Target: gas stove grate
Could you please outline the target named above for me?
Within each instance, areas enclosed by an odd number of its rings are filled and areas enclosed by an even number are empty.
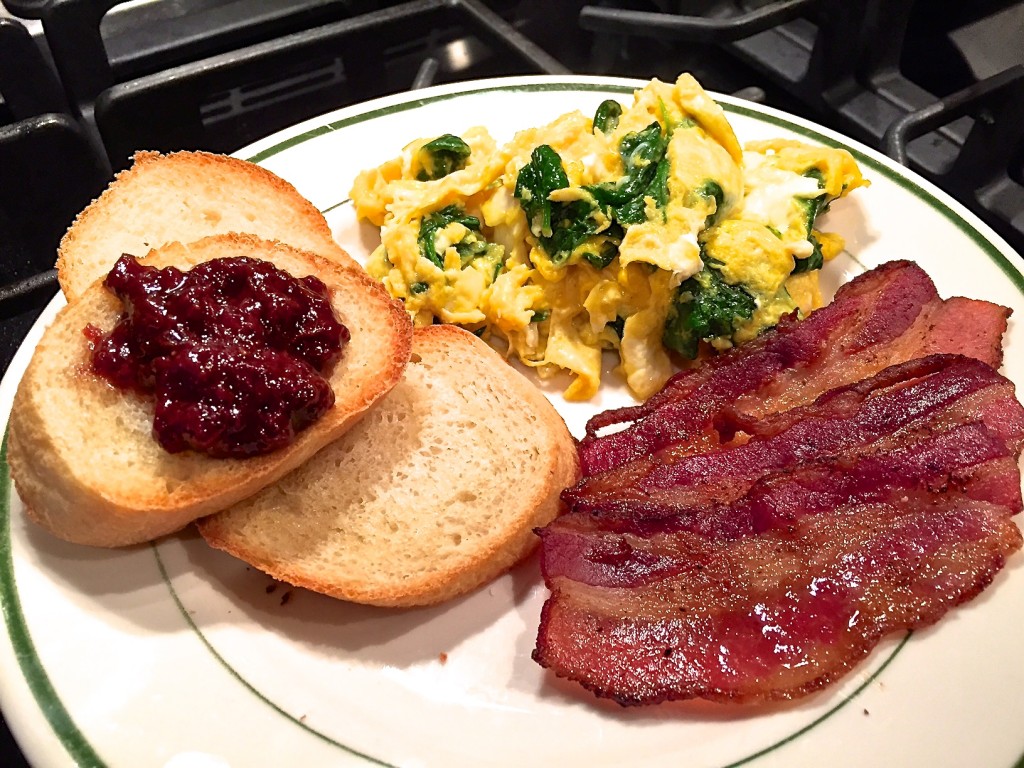
[[[133,151],[142,147],[162,150],[197,148],[229,152],[275,130],[341,106],[409,88],[416,81],[425,60],[434,61],[448,79],[464,79],[469,60],[478,74],[486,62],[472,61],[471,52],[499,47],[502,71],[509,70],[508,56],[515,57],[513,67],[525,72],[565,73],[569,70],[520,35],[501,18],[473,0],[420,0],[349,19],[335,22],[112,86],[97,97],[94,120],[115,168],[126,165]],[[424,35],[423,29],[440,30],[436,35]]]

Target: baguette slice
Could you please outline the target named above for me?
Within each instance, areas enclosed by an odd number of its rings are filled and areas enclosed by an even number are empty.
[[[501,574],[531,551],[537,541],[533,529],[556,517],[560,491],[578,477],[575,445],[561,417],[540,391],[477,337],[456,327],[436,325],[414,331],[412,358],[400,383],[355,428],[280,481],[226,511],[197,522],[205,541],[283,581],[342,599],[381,606],[417,606],[437,603],[467,592]]]
[[[105,191],[79,214],[59,245],[57,267],[59,283],[69,303],[79,297],[93,281],[105,276],[124,252],[139,257],[168,242],[190,243],[214,234],[249,233],[265,239],[281,241],[299,249],[310,251],[352,268],[358,265],[335,241],[323,215],[289,183],[257,165],[236,158],[202,152],[180,152],[164,155],[154,152],[136,152],[132,167],[118,174]]]
[[[241,459],[215,459],[194,452],[168,453],[152,438],[153,399],[116,389],[90,370],[90,349],[83,331],[89,323],[106,332],[122,312],[121,302],[98,281],[59,313],[39,344],[15,395],[10,421],[9,458],[13,481],[31,516],[61,539],[98,546],[117,546],[143,542],[177,530],[197,518],[230,506],[283,476],[351,427],[371,404],[397,383],[410,354],[411,324],[405,310],[364,272],[343,268],[315,254],[245,235],[218,235],[187,245],[171,243],[149,254],[142,263],[186,268],[214,258],[243,255],[268,260],[297,278],[314,272],[332,290],[332,305],[352,336],[330,378],[337,399],[334,406],[287,447],[265,455]]]

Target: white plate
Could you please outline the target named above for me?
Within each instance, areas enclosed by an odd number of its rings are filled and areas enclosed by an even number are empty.
[[[188,533],[130,551],[106,552],[61,543],[27,522],[4,465],[0,478],[0,596],[6,628],[0,647],[0,703],[30,760],[41,765],[179,766],[461,765],[714,766],[1020,765],[1024,751],[1024,574],[1018,553],[980,598],[913,636],[891,636],[840,683],[794,704],[750,709],[696,702],[627,711],[555,680],[530,660],[544,591],[534,558],[472,595],[432,609],[404,611],[364,608],[276,584]],[[487,124],[499,140],[577,107],[589,113],[608,96],[627,102],[635,81],[575,77],[517,78],[440,87],[348,108],[277,134],[241,153],[291,181],[328,215],[339,241],[359,258],[373,245],[373,228],[357,226],[344,200],[356,172],[391,157],[410,139]],[[866,267],[897,258],[916,258],[932,276],[942,294],[985,298],[1024,311],[1024,282],[1015,253],[959,204],[878,154],[829,131],[769,109],[721,97],[740,140],[790,136],[851,148],[873,186],[836,205],[826,226],[845,235],[849,253],[828,267],[830,288]],[[56,301],[30,334],[0,387],[4,423],[15,387]],[[626,398],[609,380],[598,402],[569,408],[552,388],[551,395],[577,436],[587,415]],[[1024,337],[1011,321],[1004,372],[1024,383]]]

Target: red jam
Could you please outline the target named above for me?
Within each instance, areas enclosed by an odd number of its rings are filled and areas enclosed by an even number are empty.
[[[334,404],[334,394],[326,377],[349,339],[349,331],[335,317],[326,286],[314,276],[295,278],[264,261],[243,257],[218,259],[200,264],[186,272],[170,267],[162,269],[140,265],[127,254],[119,259],[103,284],[122,300],[126,310],[110,333],[97,338],[94,329],[85,330],[93,345],[92,369],[116,386],[155,396],[154,437],[169,453],[190,449],[216,457],[244,457],[267,453],[291,443],[297,433],[320,418]]]

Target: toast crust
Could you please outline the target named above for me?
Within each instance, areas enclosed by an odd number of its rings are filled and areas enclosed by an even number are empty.
[[[144,265],[188,267],[213,258],[244,255],[269,261],[296,277],[314,273],[331,289],[332,305],[352,336],[329,379],[336,396],[335,405],[319,420],[298,434],[293,444],[269,454],[241,459],[215,459],[194,452],[166,453],[152,437],[153,406],[151,399],[117,389],[90,371],[90,348],[83,329],[90,324],[106,332],[121,314],[121,302],[97,281],[81,298],[62,309],[41,340],[15,395],[10,421],[9,458],[13,481],[31,516],[63,540],[99,546],[119,546],[143,542],[182,528],[194,519],[234,504],[283,476],[354,425],[370,405],[398,383],[410,353],[411,323],[401,304],[390,298],[381,286],[362,271],[345,268],[319,255],[247,235],[229,234],[209,237],[188,245],[172,242],[142,258]]]
[[[132,167],[117,174],[109,186],[77,216],[60,243],[56,265],[59,283],[69,302],[81,296],[92,282],[105,276],[115,262],[124,252],[139,257],[168,242],[193,242],[212,235],[236,232],[284,242],[302,250],[312,251],[345,267],[362,268],[336,243],[324,216],[287,181],[259,166],[237,158],[199,151],[164,154],[144,150],[134,155]]]
[[[373,408],[361,424],[286,477],[238,505],[197,522],[206,541],[282,581],[349,601],[395,607],[430,605],[461,595],[497,577],[530,553],[538,542],[533,530],[555,518],[560,508],[559,491],[576,481],[579,471],[574,442],[558,412],[539,390],[480,339],[457,327],[440,325],[415,329],[412,359],[401,382]]]

